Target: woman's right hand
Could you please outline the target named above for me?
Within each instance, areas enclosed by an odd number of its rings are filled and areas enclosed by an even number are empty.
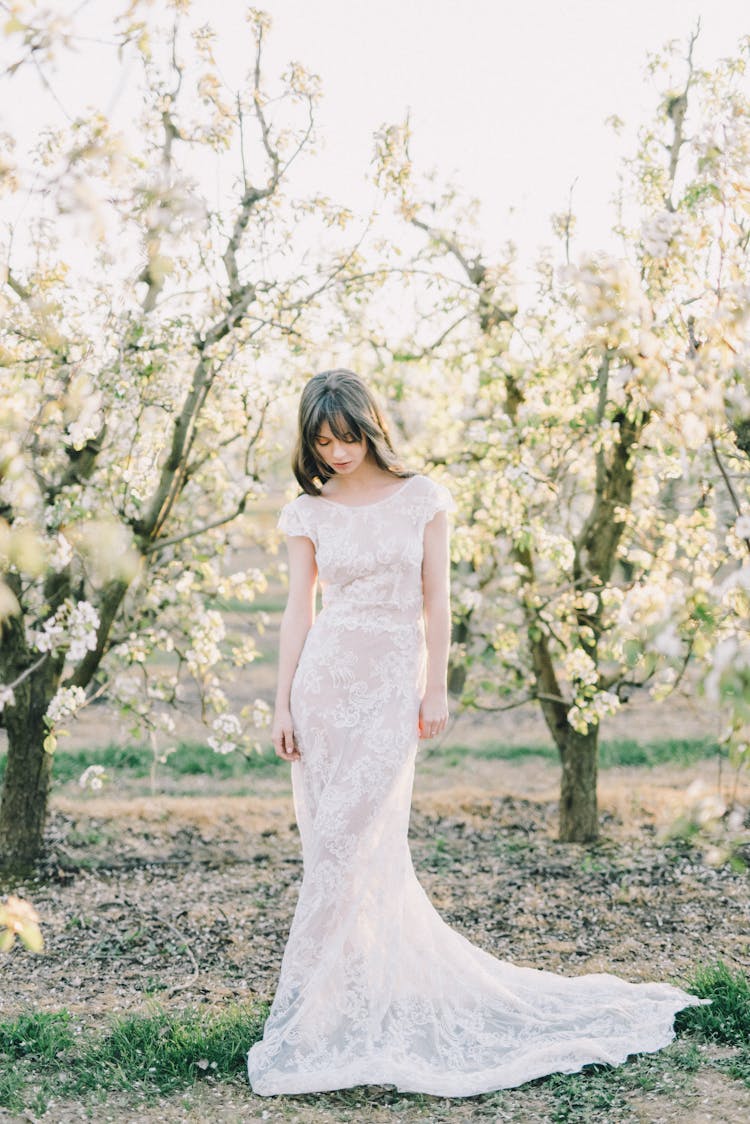
[[[289,708],[277,708],[274,713],[272,725],[272,740],[277,756],[286,761],[299,760],[301,756],[294,735],[292,719]]]

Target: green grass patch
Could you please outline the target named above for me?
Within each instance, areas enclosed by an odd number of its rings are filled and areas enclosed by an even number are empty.
[[[470,746],[459,744],[446,744],[431,746],[427,745],[423,751],[425,757],[446,759],[451,765],[457,765],[464,760],[473,758],[506,760],[511,761],[531,756],[540,756],[553,761],[560,757],[554,747],[546,745],[506,745],[495,742],[487,742],[480,745]]]
[[[218,754],[204,742],[181,742],[165,762],[156,762],[156,780],[191,777],[207,777],[222,780],[240,780],[287,766],[276,755],[271,745],[264,746],[262,752],[246,757],[240,753]],[[111,744],[89,749],[68,749],[63,745],[56,750],[53,772],[53,784],[76,783],[88,765],[100,765],[112,776],[136,779],[149,779],[153,766],[153,755],[149,746]],[[706,739],[667,739],[658,741],[611,740],[603,742],[600,748],[600,768],[605,769],[618,766],[649,767],[664,764],[688,765],[721,753],[716,743]],[[558,750],[547,744],[505,745],[494,741],[475,746],[448,744],[429,747],[424,757],[438,760],[450,767],[459,767],[468,759],[520,760],[531,757],[540,757],[552,762],[558,762]],[[6,755],[5,751],[0,756],[0,783],[5,773]]]
[[[675,1023],[676,1029],[681,1033],[688,1032],[706,1041],[747,1047],[750,1042],[750,983],[746,975],[740,971],[732,972],[722,961],[700,968],[695,973],[685,989],[702,998],[712,999],[710,1005],[687,1008],[678,1013]]]
[[[646,1093],[673,1098],[677,1090],[690,1086],[694,1073],[704,1065],[705,1061],[695,1044],[677,1042],[654,1054],[642,1054],[631,1058],[624,1064],[616,1067],[594,1064],[586,1067],[579,1073],[567,1075],[557,1074],[542,1080],[544,1088],[553,1094],[554,1102],[550,1117],[552,1124],[595,1124],[620,1122],[630,1124],[634,1119],[632,1098]]]
[[[179,1011],[167,1011],[154,1001],[148,1013],[110,1017],[102,1029],[80,1026],[68,1011],[24,1014],[0,1025],[0,1106],[15,1113],[30,1109],[42,1116],[52,1098],[91,1098],[101,1102],[113,1091],[132,1092],[134,1097],[152,1099],[190,1088],[197,1080],[227,1081],[245,1079],[247,1051],[261,1036],[268,1009],[266,1003],[230,1004],[215,1012],[195,1006]],[[691,1038],[681,1038],[657,1053],[641,1055],[618,1067],[593,1065],[574,1075],[555,1074],[532,1084],[552,1097],[550,1121],[560,1124],[632,1120],[632,1098],[646,1092],[670,1098],[682,1088],[688,1088],[696,1072],[705,1066],[718,1068],[728,1076],[750,1084],[750,991],[747,979],[721,962],[699,968],[686,986],[691,992],[714,1001],[710,1006],[687,1009],[677,1015],[678,1030]],[[709,1042],[741,1046],[731,1057],[710,1058]],[[341,1094],[361,1098],[361,1090],[349,1090]]]
[[[48,1095],[53,1093],[56,1085],[55,1076],[60,1070],[61,1060],[75,1048],[75,1038],[72,1028],[72,1017],[67,1010],[56,1012],[41,1012],[21,1015],[10,1021],[0,1023],[0,1107],[16,1112],[31,1108],[36,1113],[45,1112]]]
[[[55,1065],[60,1052],[68,1050],[74,1045],[74,1037],[71,1027],[71,1015],[67,1010],[57,1012],[42,1012],[31,1014],[24,1014],[7,1023],[0,1023],[0,1054],[8,1060],[32,1059],[40,1067]]]
[[[156,778],[173,778],[189,776],[206,776],[219,779],[241,779],[258,772],[272,770],[285,764],[276,755],[271,746],[266,747],[259,753],[246,756],[238,753],[219,754],[204,743],[181,742],[176,751],[168,756],[165,762],[156,762]],[[53,766],[53,778],[55,785],[76,782],[89,765],[100,765],[111,775],[126,776],[134,779],[149,778],[153,765],[153,753],[148,746],[124,746],[111,743],[105,747],[85,749],[57,749]],[[0,755],[0,782],[4,775],[7,753]]]
[[[266,1004],[243,1005],[232,1004],[217,1012],[204,1012],[195,1007],[176,1013],[157,1008],[150,1014],[113,1018],[103,1032],[80,1028],[74,1034],[73,1017],[66,1009],[52,1014],[29,1014],[0,1025],[0,1061],[12,1061],[12,1066],[0,1065],[0,1106],[16,1112],[31,1107],[42,1113],[50,1096],[73,1097],[92,1093],[99,1097],[111,1090],[143,1089],[162,1096],[190,1086],[202,1076],[224,1081],[245,1073],[247,1049],[260,1038],[268,1009]]]
[[[716,757],[722,752],[716,742],[710,739],[666,739],[642,742],[626,739],[603,741],[600,747],[600,764],[602,768],[630,766],[637,767],[652,767],[664,764],[688,765],[704,759]]]
[[[0,1054],[0,1106],[15,1112],[21,1112],[26,1106],[25,1094],[26,1086],[26,1081],[24,1076],[17,1067],[2,1064],[2,1058]]]
[[[79,1077],[91,1075],[94,1087],[101,1082],[101,1074],[109,1088],[128,1088],[135,1076],[147,1081],[164,1094],[189,1086],[201,1075],[210,1075],[226,1080],[245,1070],[247,1049],[260,1037],[268,1009],[250,1011],[235,1007],[206,1015],[194,1008],[177,1014],[160,1011],[151,1016],[131,1016],[118,1019],[106,1034],[89,1042],[81,1053]],[[86,1090],[79,1084],[78,1092]]]
[[[546,1088],[554,1095],[554,1105],[550,1119],[555,1124],[577,1124],[597,1120],[621,1120],[623,1107],[621,1090],[613,1080],[607,1067],[591,1066],[579,1074],[567,1075],[555,1074],[545,1081]]]
[[[714,1063],[717,1067],[733,1079],[741,1081],[750,1088],[750,1045],[745,1045],[740,1049],[736,1055],[730,1058],[722,1059]]]
[[[204,743],[183,743],[179,744],[177,751],[169,756],[166,763],[158,765],[159,771],[164,771],[164,775],[179,776],[207,776],[219,778],[241,778],[252,772],[278,768],[284,764],[270,745],[263,748],[262,752],[245,756],[239,753],[219,754]]]
[[[664,764],[686,765],[718,755],[720,751],[716,742],[709,739],[667,739],[642,742],[626,739],[602,741],[598,760],[603,769],[620,766],[649,767]],[[541,757],[554,762],[559,760],[558,750],[550,744],[506,745],[495,742],[488,742],[478,746],[447,744],[430,748],[426,756],[445,758],[450,765],[458,764],[460,760],[468,758],[491,759],[514,761],[529,757]]]

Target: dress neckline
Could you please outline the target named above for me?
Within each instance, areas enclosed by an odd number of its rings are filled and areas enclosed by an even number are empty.
[[[416,472],[413,476],[409,477],[401,487],[391,492],[381,499],[370,503],[357,505],[345,504],[331,500],[324,496],[320,495],[316,497],[333,506],[343,508],[350,510],[368,509],[387,502],[396,496],[401,494],[408,486],[411,481],[417,478]]]

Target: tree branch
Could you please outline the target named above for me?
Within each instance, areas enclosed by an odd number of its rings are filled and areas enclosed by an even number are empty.
[[[142,547],[142,552],[146,555],[159,551],[166,547],[203,534],[236,518],[244,513],[248,498],[252,491],[248,489],[243,495],[236,509],[228,515],[219,518],[201,527],[193,529],[167,539],[155,539]]]
[[[481,711],[491,713],[505,712],[536,701],[546,701],[565,704],[566,708],[570,705],[565,699],[559,696],[552,696],[541,693],[532,693],[521,698],[511,703],[499,706],[495,706],[472,702],[472,708]]]
[[[738,516],[742,516],[742,507],[733,486],[731,479],[728,474],[719,453],[714,434],[710,434],[710,442],[713,456],[721,474],[727,489],[736,512]],[[746,537],[743,540],[750,553],[750,538]]]
[[[13,291],[25,302],[29,301],[31,297],[31,291],[21,284],[12,274],[9,267],[6,272],[6,282]]]
[[[95,650],[89,650],[65,681],[63,685],[67,687],[74,686],[86,687],[93,677],[108,647],[108,641],[113,622],[129,588],[129,583],[116,579],[107,583],[102,592],[98,604],[100,623],[97,632],[97,641]]]
[[[665,208],[671,212],[675,212],[675,206],[672,200],[672,192],[674,187],[681,148],[685,141],[683,130],[688,103],[688,91],[694,76],[694,69],[692,59],[694,44],[700,32],[700,16],[697,21],[696,29],[691,35],[687,54],[688,74],[684,90],[681,94],[672,97],[667,104],[667,115],[672,120],[674,128],[672,141],[668,148],[670,153],[668,174],[669,182],[669,189],[665,197]]]

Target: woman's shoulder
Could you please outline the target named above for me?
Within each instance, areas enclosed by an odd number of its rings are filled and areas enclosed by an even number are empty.
[[[304,508],[309,500],[313,500],[317,498],[305,492],[301,492],[283,505],[284,507],[291,508],[304,509]]]
[[[308,496],[303,492],[282,504],[280,509],[281,513],[288,512],[293,512],[298,513],[305,510],[305,502]]]
[[[438,510],[454,511],[456,507],[455,501],[448,485],[436,477],[422,473],[415,473],[411,479],[412,483],[406,494],[422,509],[427,518],[431,518]]]
[[[277,527],[287,534],[307,536],[314,539],[311,518],[315,503],[315,497],[303,492],[282,505],[278,518]]]

